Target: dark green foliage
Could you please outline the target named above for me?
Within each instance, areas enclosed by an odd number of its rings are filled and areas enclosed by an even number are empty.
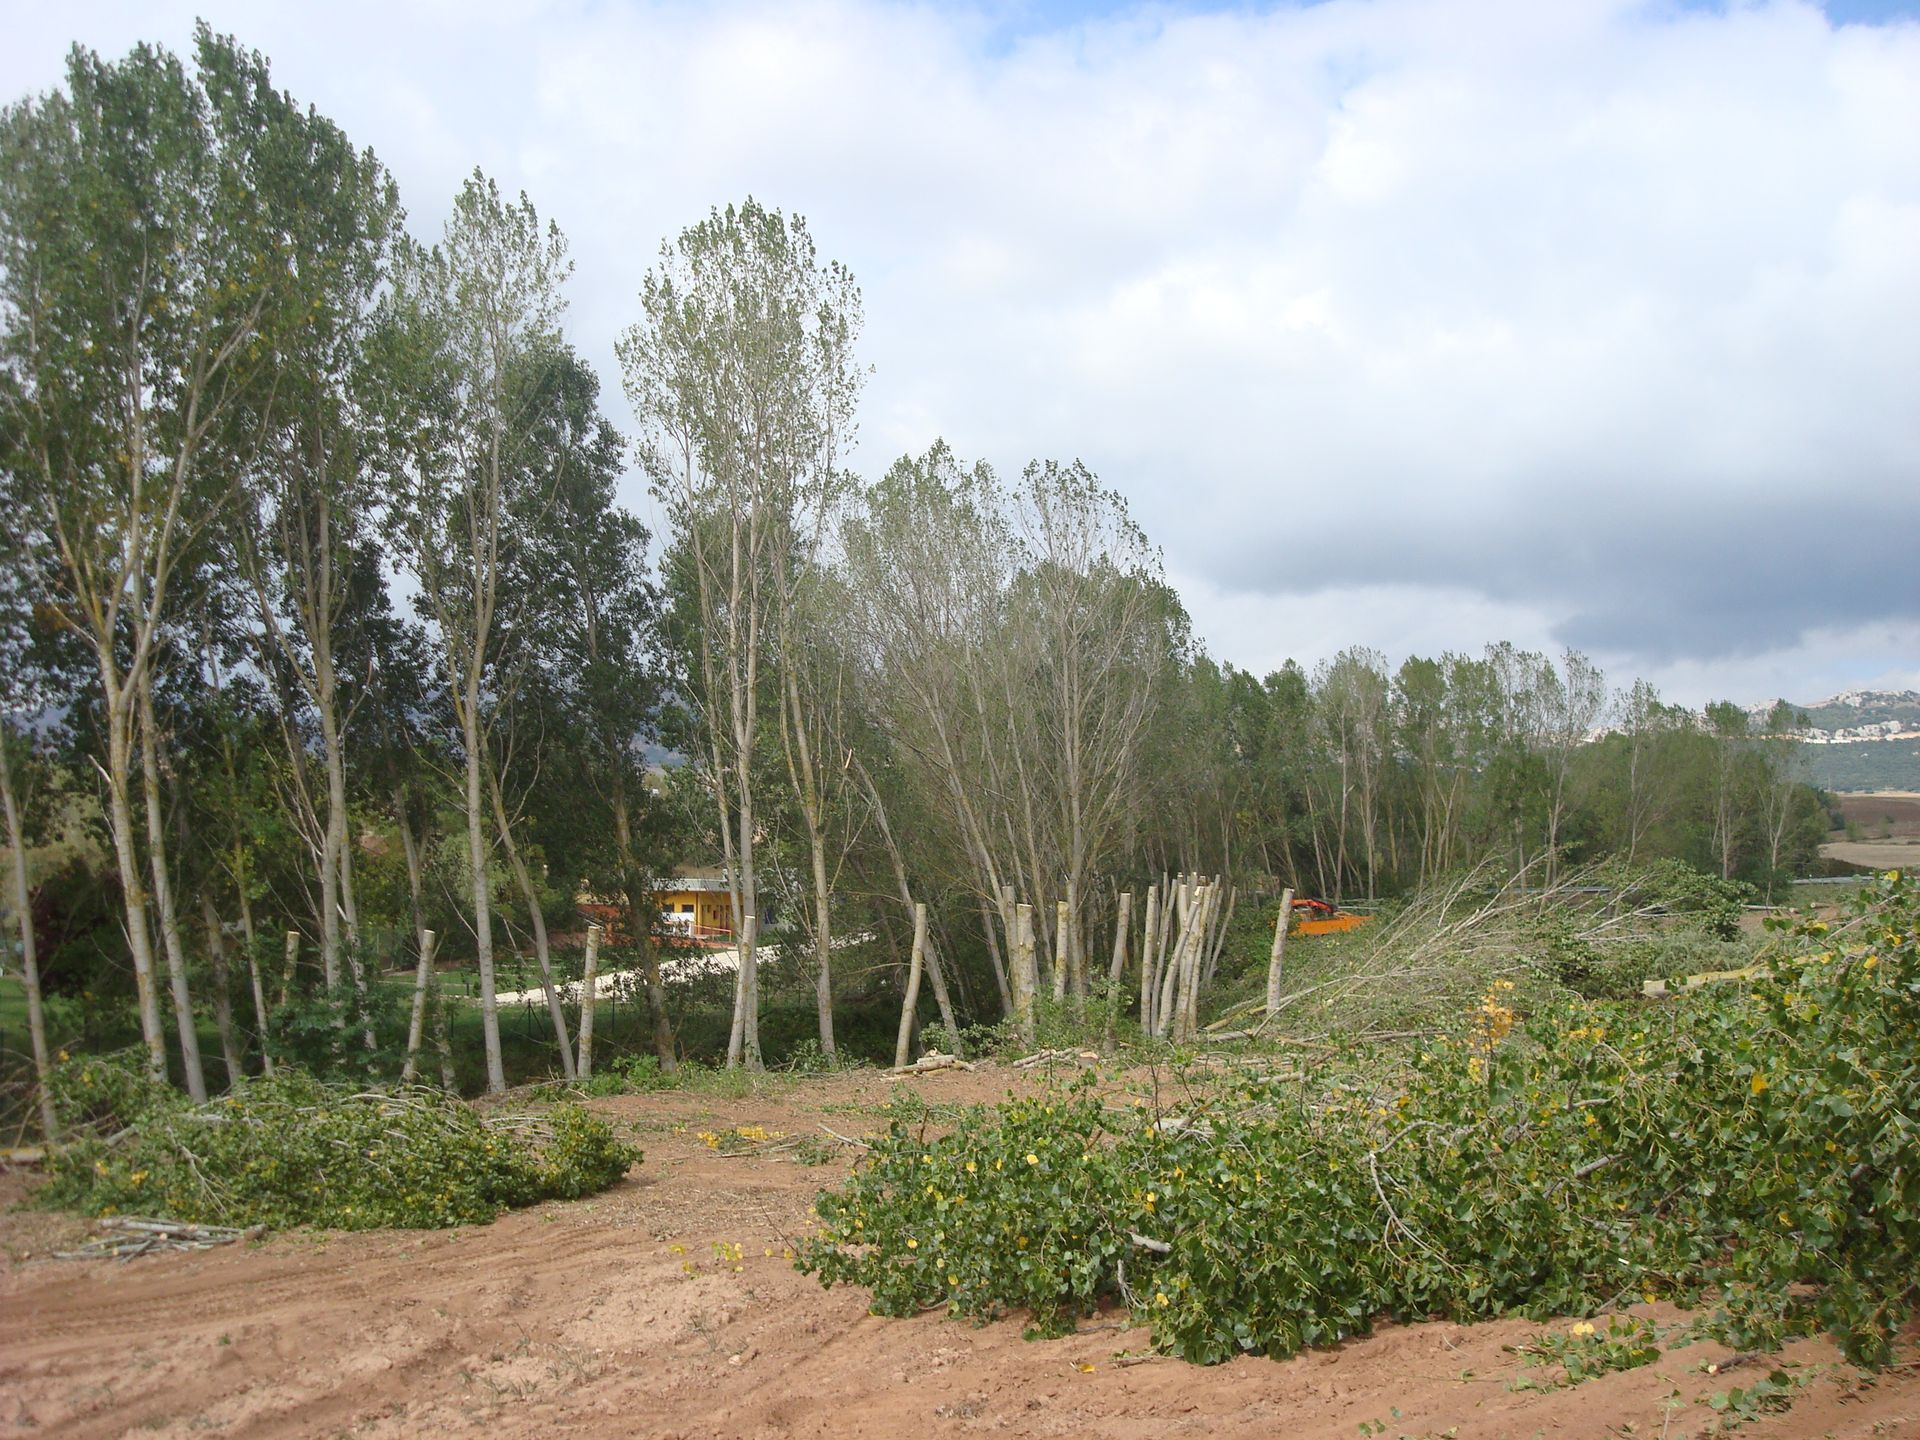
[[[606,1123],[569,1104],[545,1114],[485,1117],[457,1100],[427,1089],[356,1093],[295,1071],[244,1083],[222,1098],[198,1107],[141,1075],[137,1054],[72,1061],[59,1068],[55,1084],[63,1124],[82,1136],[49,1158],[50,1183],[38,1194],[42,1203],[96,1214],[141,1213],[203,1223],[342,1228],[429,1227],[488,1222],[506,1208],[587,1195],[611,1185],[641,1158],[639,1150],[620,1141]]]
[[[971,1111],[936,1138],[895,1125],[847,1184],[818,1202],[824,1227],[799,1260],[824,1281],[866,1285],[880,1313],[906,1314],[936,1303],[976,1318],[1025,1307],[1043,1331],[1058,1331],[1108,1298],[1129,1301],[1165,1350],[1206,1363],[1247,1351],[1279,1356],[1369,1330],[1377,1318],[1582,1314],[1656,1295],[1711,1306],[1719,1334],[1746,1346],[1825,1329],[1855,1361],[1883,1363],[1890,1337],[1910,1312],[1920,1271],[1920,1167],[1914,1164],[1920,1096],[1920,908],[1911,882],[1886,877],[1860,898],[1843,924],[1799,921],[1764,975],[1747,985],[1718,984],[1662,1004],[1573,1001],[1519,1021],[1499,981],[1457,1037],[1403,1055],[1351,1051],[1315,1074],[1197,1087],[1177,1115],[1105,1104],[1087,1080],[1069,1093]]]

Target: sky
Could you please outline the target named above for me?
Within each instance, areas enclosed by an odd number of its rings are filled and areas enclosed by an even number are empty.
[[[0,0],[0,98],[57,86],[72,41],[115,55],[142,38],[187,51],[196,13],[271,57],[277,82],[377,152],[397,177],[416,234],[432,239],[462,178],[477,165],[562,225],[575,258],[567,330],[603,375],[607,413],[630,424],[612,349],[664,240],[745,195],[806,218],[823,255],[847,262],[863,287],[868,381],[855,464],[869,475],[938,438],[1012,476],[1034,458],[1081,459],[1121,494],[1156,544],[1210,654],[1257,672],[1366,644],[1398,661],[1509,640],[1528,648],[1584,650],[1620,685],[1644,676],[1673,701],[1815,699],[1855,686],[1920,689],[1920,1],[1326,0],[1314,4],[1142,5],[1085,0],[647,4],[605,0],[34,4]],[[637,476],[625,498],[658,522]]]

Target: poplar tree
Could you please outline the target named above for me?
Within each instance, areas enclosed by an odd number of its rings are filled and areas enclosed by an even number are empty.
[[[429,249],[409,242],[399,246],[376,363],[384,367],[386,415],[383,452],[395,467],[394,529],[428,615],[460,734],[471,902],[489,1090],[502,1092],[506,1085],[498,1028],[489,861],[495,827],[490,752],[496,703],[511,678],[503,664],[503,645],[531,597],[506,582],[519,492],[528,482],[526,441],[550,396],[530,380],[536,355],[557,345],[563,283],[572,270],[565,241],[555,224],[542,225],[529,199],[504,200],[495,184],[477,171],[463,186],[439,244]]]
[[[149,1072],[166,1074],[149,901],[157,908],[185,1081],[196,1097],[205,1092],[163,820],[153,695],[180,579],[196,548],[230,511],[230,485],[261,433],[289,341],[313,321],[312,286],[358,237],[340,214],[341,170],[353,153],[330,123],[272,88],[265,58],[199,26],[193,75],[165,50],[142,45],[116,63],[76,47],[69,59],[66,88],[0,112],[0,364],[6,371],[12,452],[29,508],[57,558],[47,609],[93,651],[106,747],[101,766]],[[146,824],[136,820],[135,778]]]
[[[761,908],[755,850],[759,821],[756,753],[764,703],[789,704],[778,655],[781,641],[792,641],[792,607],[812,529],[821,522],[851,430],[862,377],[851,356],[861,323],[860,293],[843,265],[819,262],[807,224],[749,199],[681,232],[642,283],[640,320],[624,333],[619,349],[629,398],[640,426],[639,455],[672,527],[672,545],[689,613],[680,629],[696,641],[684,692],[697,710],[705,749],[699,760],[722,835],[738,964],[728,1064],[759,1069],[757,931]],[[831,944],[823,926],[817,944]]]

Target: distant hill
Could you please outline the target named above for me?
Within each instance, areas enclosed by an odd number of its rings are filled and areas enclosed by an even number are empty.
[[[1904,791],[1920,793],[1920,739],[1862,741],[1853,743],[1802,744],[1807,779],[1820,788],[1833,791]]]
[[[1786,703],[1806,716],[1806,724],[1798,733],[1811,744],[1852,744],[1891,739],[1920,738],[1920,692],[1853,690],[1810,704]],[[1779,701],[1770,700],[1746,709],[1755,721],[1764,721]]]
[[[1807,724],[1797,730],[1811,781],[1823,789],[1849,791],[1920,790],[1920,691],[1850,690],[1817,702],[1792,707],[1804,714]],[[1747,708],[1755,720],[1764,720],[1778,702],[1770,701]]]

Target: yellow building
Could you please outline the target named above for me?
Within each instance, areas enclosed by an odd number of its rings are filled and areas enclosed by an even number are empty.
[[[653,881],[653,891],[662,930],[701,940],[732,938],[731,899],[724,873],[719,867],[684,867],[677,867],[674,875]]]

